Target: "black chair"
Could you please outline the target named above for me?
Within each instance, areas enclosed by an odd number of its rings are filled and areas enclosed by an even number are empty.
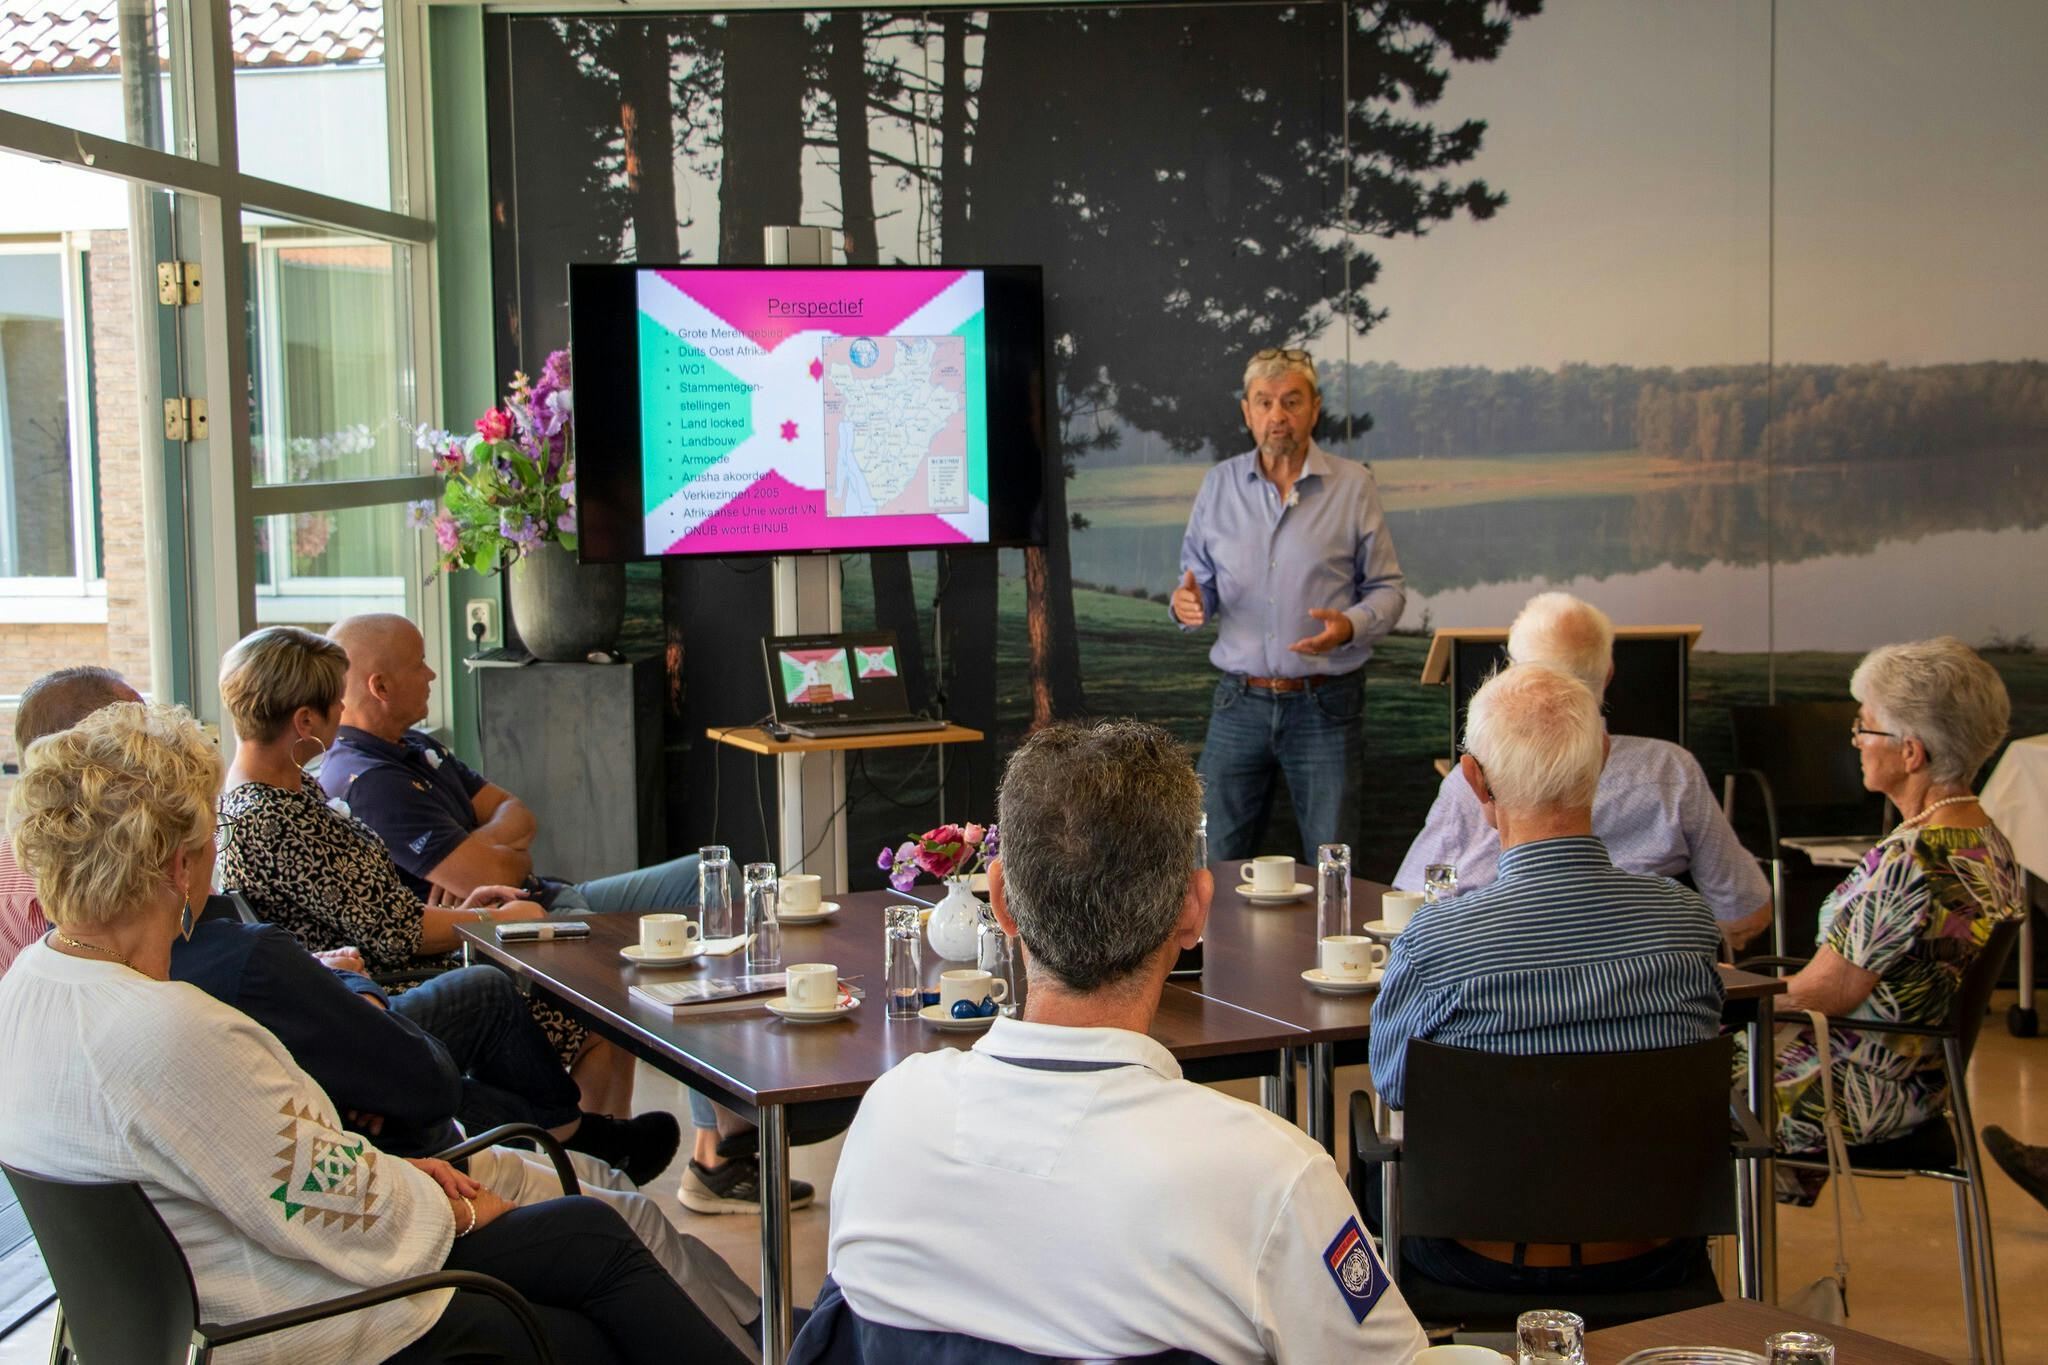
[[[1953,1198],[1955,1227],[1971,1360],[2003,1365],[2003,1342],[1991,1228],[1984,1186],[1983,1163],[1967,1088],[1968,1066],[1995,988],[2019,933],[2017,918],[1994,924],[1983,946],[1963,974],[1948,1019],[1934,1027],[1830,1017],[1830,1028],[1939,1039],[1950,1084],[1946,1111],[1897,1138],[1848,1148],[1849,1169],[1854,1176],[1891,1179],[1919,1176],[1950,1183]],[[1745,970],[1794,970],[1806,964],[1796,959],[1766,956],[1738,964]],[[1785,1168],[1826,1171],[1824,1158],[1780,1155],[1776,1164]]]
[[[473,1272],[447,1270],[406,1278],[384,1286],[231,1324],[201,1322],[195,1284],[181,1249],[138,1183],[130,1182],[82,1182],[43,1176],[0,1162],[0,1169],[19,1197],[56,1288],[60,1306],[51,1365],[75,1365],[79,1362],[132,1362],[136,1365],[203,1365],[221,1347],[443,1287],[477,1292],[497,1298],[521,1325],[543,1363],[554,1360],[544,1329],[524,1297],[498,1279]],[[527,1124],[509,1124],[465,1141],[440,1155],[452,1161],[511,1137],[533,1138],[549,1154],[568,1194],[581,1192],[566,1152],[545,1130]]]
[[[1773,906],[1772,952],[1785,954],[1792,899],[1818,907],[1818,894],[1793,895],[1787,879],[1785,839],[1832,835],[1876,837],[1883,831],[1885,801],[1863,787],[1859,754],[1849,738],[1860,708],[1853,700],[1730,707],[1735,768],[1723,781],[1723,813],[1735,825],[1740,781],[1746,778],[1757,787],[1763,816],[1761,851],[1750,845],[1769,873]]]
[[[1637,1052],[1529,1056],[1489,1053],[1413,1040],[1407,1047],[1403,1135],[1395,1140],[1377,1132],[1369,1095],[1360,1091],[1352,1100],[1352,1193],[1362,1209],[1385,1171],[1384,1260],[1412,1309],[1427,1324],[1511,1331],[1519,1312],[1538,1307],[1570,1309],[1598,1328],[1717,1303],[1723,1298],[1709,1264],[1675,1289],[1599,1294],[1499,1294],[1444,1285],[1401,1265],[1400,1244],[1410,1236],[1517,1243],[1581,1243],[1705,1237],[1733,1232],[1737,1225],[1735,1160],[1758,1161],[1769,1152],[1767,1137],[1744,1105],[1730,1096],[1734,1039],[1722,1037],[1684,1047]]]

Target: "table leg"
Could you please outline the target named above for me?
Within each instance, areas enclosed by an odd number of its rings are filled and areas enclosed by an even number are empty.
[[[1754,1239],[1749,1258],[1749,1286],[1744,1292],[1770,1305],[1777,1302],[1775,1162],[1768,1156],[1756,1163],[1753,1181]],[[1759,996],[1749,1038],[1748,1080],[1749,1102],[1766,1134],[1774,1140],[1776,1132],[1773,1078],[1775,1065],[1774,1010],[1771,996]]]
[[[1284,1048],[1276,1053],[1274,1073],[1261,1078],[1262,1105],[1291,1124],[1296,1121],[1296,1087],[1293,1052]]]
[[[1332,1043],[1311,1044],[1307,1049],[1306,1079],[1307,1089],[1307,1133],[1327,1151],[1334,1153],[1335,1135],[1335,1049]]]
[[[761,1192],[761,1340],[763,1365],[782,1365],[788,1353],[792,1336],[792,1304],[789,1187],[789,1149],[786,1113],[781,1105],[762,1105],[757,1112]]]

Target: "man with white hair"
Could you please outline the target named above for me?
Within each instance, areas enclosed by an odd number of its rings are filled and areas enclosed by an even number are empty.
[[[1407,1046],[1411,1039],[1510,1055],[1638,1051],[1685,1046],[1717,1036],[1725,996],[1714,964],[1722,942],[1711,913],[1699,896],[1667,879],[1617,869],[1594,830],[1594,799],[1608,744],[1596,697],[1581,681],[1547,665],[1518,663],[1484,683],[1471,700],[1461,770],[1501,848],[1497,878],[1484,888],[1420,910],[1396,940],[1372,1014],[1370,1053],[1375,1090],[1390,1107],[1403,1105]],[[1527,1246],[1404,1238],[1403,1259],[1434,1280],[1476,1287],[1593,1292],[1680,1284],[1697,1269],[1705,1250],[1701,1241]]]
[[[1217,624],[1210,660],[1221,671],[1200,761],[1212,851],[1223,860],[1258,854],[1272,802],[1275,772],[1284,777],[1301,835],[1303,860],[1313,864],[1318,844],[1357,839],[1363,760],[1364,665],[1403,612],[1406,590],[1369,467],[1331,455],[1312,440],[1321,402],[1314,364],[1305,350],[1267,349],[1253,354],[1245,371],[1241,413],[1257,447],[1211,468],[1192,507],[1181,553],[1183,578],[1171,597],[1171,614],[1185,633]]]
[[[1670,877],[1688,873],[1730,941],[1738,947],[1767,928],[1771,920],[1770,890],[1756,861],[1742,846],[1714,798],[1698,762],[1684,747],[1652,737],[1614,736],[1593,805],[1593,832],[1603,840],[1616,866],[1634,872]],[[1515,619],[1507,641],[1510,664],[1545,664],[1573,676],[1601,700],[1613,676],[1613,624],[1603,612],[1568,593],[1552,592],[1532,597]],[[1485,887],[1494,880],[1502,843],[1483,817],[1475,787],[1456,769],[1445,777],[1424,828],[1410,847],[1393,882],[1398,889],[1422,890],[1428,865],[1455,865],[1460,894]]]

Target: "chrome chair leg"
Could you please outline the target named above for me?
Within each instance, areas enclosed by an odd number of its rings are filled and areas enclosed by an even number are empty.
[[[66,1343],[66,1324],[62,1305],[60,1300],[58,1304],[50,1360],[50,1365],[72,1365],[73,1357]]]
[[[1944,1059],[1951,1079],[1950,1106],[1957,1129],[1957,1149],[1969,1185],[1969,1209],[1977,1262],[1976,1278],[1981,1293],[1985,1356],[1991,1365],[2003,1365],[2002,1329],[1991,1225],[1977,1133],[1957,1040],[1944,1040]]]
[[[1958,1251],[1961,1290],[1966,1322],[1967,1358],[1971,1365],[1978,1365],[1983,1359],[1981,1347],[1979,1305],[1976,1282],[1972,1224],[1966,1205],[1966,1193],[1962,1184],[1951,1182],[1954,1207],[1955,1233]]]

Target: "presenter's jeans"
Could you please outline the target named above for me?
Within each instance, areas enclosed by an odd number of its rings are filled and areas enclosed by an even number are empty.
[[[1248,858],[1267,851],[1261,845],[1272,806],[1276,776],[1284,779],[1302,836],[1301,861],[1313,867],[1318,844],[1357,841],[1363,753],[1364,676],[1361,669],[1313,689],[1281,693],[1250,686],[1242,676],[1226,675],[1215,687],[1210,721],[1198,768],[1203,781],[1211,857],[1220,860]]]
[[[558,1361],[592,1365],[615,1362],[631,1365],[744,1361],[747,1357],[719,1332],[655,1259],[614,1210],[588,1197],[555,1199],[510,1210],[486,1226],[453,1242],[445,1267],[487,1274],[508,1284],[533,1304]],[[527,1362],[537,1359],[515,1319],[497,1300],[472,1291],[458,1291],[428,1333],[391,1358],[392,1365],[426,1365],[426,1361]]]
[[[699,858],[694,853],[631,872],[586,881],[563,889],[550,904],[553,911],[581,910],[597,913],[651,913],[659,911],[694,912],[698,907]],[[717,1127],[714,1107],[709,1100],[691,1090],[689,1097],[693,1127],[704,1131]]]

